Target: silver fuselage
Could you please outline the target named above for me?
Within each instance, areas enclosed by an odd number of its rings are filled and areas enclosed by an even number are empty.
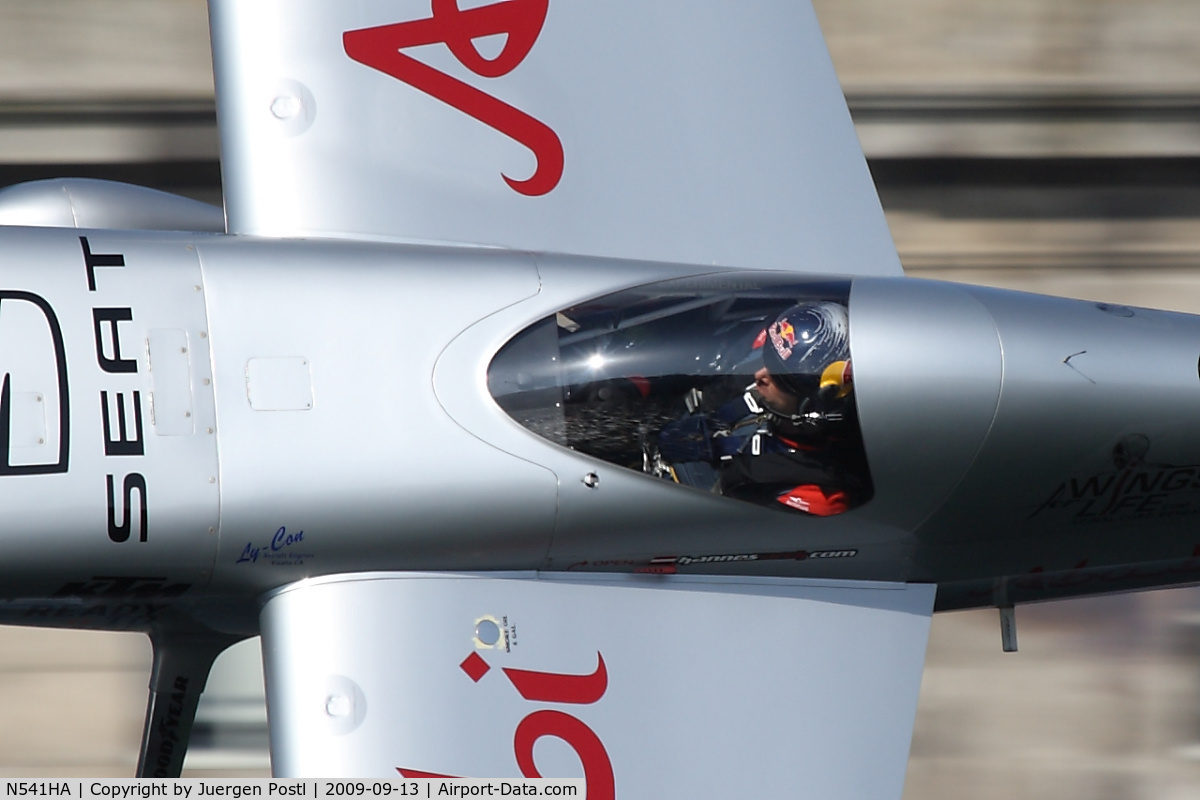
[[[549,442],[515,423],[488,394],[488,363],[507,342],[539,318],[626,287],[714,272],[705,268],[488,250],[154,233],[11,228],[0,232],[0,351],[9,380],[8,461],[0,482],[4,558],[0,560],[0,621],[141,630],[175,614],[191,615],[218,629],[251,633],[262,594],[304,577],[369,570],[590,570],[633,573],[673,556],[675,571],[938,583],[940,608],[995,605],[1078,593],[1200,580],[1194,517],[1200,510],[1200,318],[910,279],[853,278],[850,293],[855,395],[875,496],[862,506],[832,518],[786,514],[656,479]]]

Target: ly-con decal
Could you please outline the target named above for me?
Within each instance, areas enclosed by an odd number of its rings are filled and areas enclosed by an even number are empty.
[[[344,32],[342,41],[346,54],[352,59],[399,80],[443,102],[515,140],[532,151],[538,164],[532,176],[520,181],[501,175],[513,190],[527,196],[543,196],[555,188],[561,179],[565,159],[560,139],[550,127],[526,113],[473,86],[433,68],[401,51],[431,44],[444,44],[463,66],[482,78],[504,77],[524,61],[540,35],[549,8],[549,0],[509,0],[469,9],[459,9],[458,0],[432,0],[432,15],[428,18]],[[506,36],[501,52],[489,60],[478,51],[474,40],[496,34]]]
[[[270,539],[262,543],[247,542],[235,563],[259,563],[261,558],[262,563],[274,566],[301,566],[316,556],[314,553],[294,549],[305,543],[305,532],[301,530],[290,534],[285,526],[280,526],[273,534]]]

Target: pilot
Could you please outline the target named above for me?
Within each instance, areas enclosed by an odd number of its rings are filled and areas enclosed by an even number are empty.
[[[796,304],[779,315],[759,337],[763,365],[743,394],[700,418],[707,443],[706,449],[718,476],[713,490],[730,497],[820,516],[838,515],[869,499],[872,490],[855,409],[847,311],[844,305],[825,300]],[[660,442],[664,456],[680,453],[685,427],[695,440],[696,423],[665,430]]]

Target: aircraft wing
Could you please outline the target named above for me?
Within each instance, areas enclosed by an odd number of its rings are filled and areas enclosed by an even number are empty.
[[[573,0],[511,0],[487,4],[449,0],[288,1],[211,0],[211,13],[224,190],[230,232],[276,237],[321,236],[465,244],[645,260],[839,274],[899,275],[900,265],[826,47],[809,1],[757,4],[671,0],[590,3]]]
[[[274,772],[280,776],[418,777],[425,775],[489,778],[586,777],[588,799],[728,796],[876,798],[901,796],[935,587],[887,583],[644,575],[366,573],[301,581],[270,596],[262,616]]]

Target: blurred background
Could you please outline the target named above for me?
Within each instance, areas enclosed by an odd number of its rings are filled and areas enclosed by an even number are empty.
[[[904,265],[909,274],[1200,314],[1200,2],[1189,0],[816,0],[816,6]],[[905,792],[906,800],[974,799],[1132,800],[1200,797],[1200,590],[1183,589],[1019,607],[1020,653],[1003,655],[996,611],[957,612],[934,618]],[[205,0],[0,0],[0,186],[45,177],[78,176],[124,180],[219,203],[221,193]],[[0,628],[0,776],[129,776],[134,768],[150,664],[150,648],[143,636]],[[238,646],[218,663],[202,704],[185,775],[269,774],[257,640]]]

